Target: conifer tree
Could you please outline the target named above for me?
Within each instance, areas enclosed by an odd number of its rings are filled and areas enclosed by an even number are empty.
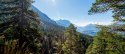
[[[111,29],[107,29],[103,28],[102,29],[97,35],[94,40],[93,44],[91,44],[87,51],[87,54],[101,54],[99,53],[103,54],[107,54],[105,53],[110,54],[108,53],[113,54],[124,54],[125,46],[124,48],[125,44],[124,45],[125,41],[123,36],[125,35],[119,35],[118,36],[117,31],[123,32],[124,34],[125,28],[124,29],[125,24],[122,22],[125,22],[125,18],[124,20],[125,14],[124,14],[125,12],[125,0],[96,0],[94,4],[93,2],[93,4],[90,10],[89,9],[89,14],[101,13],[109,11],[112,11],[114,20],[116,22],[121,22],[124,24],[120,24],[117,26],[113,26],[115,25],[107,27]],[[116,43],[118,44],[113,44]]]
[[[125,18],[124,20],[125,14],[125,0],[96,0],[94,4],[93,2],[93,4],[90,10],[89,9],[89,14],[101,13],[109,11],[112,11],[113,15],[114,21],[119,22],[125,22]],[[125,27],[124,29],[125,24],[121,24],[118,26],[113,26],[113,30],[115,27],[115,30],[121,31],[125,31]]]
[[[32,4],[33,0],[0,0],[0,36],[4,36],[5,38],[3,39],[7,41],[8,40],[18,39],[19,40],[19,44],[21,45],[25,42],[31,47],[29,48],[34,48],[34,52],[36,50],[34,45],[39,42],[38,39],[38,37],[42,36],[41,35],[39,30],[39,26],[40,22],[38,18],[36,13],[32,11],[30,7],[31,7],[31,2]]]
[[[64,43],[62,48],[64,52],[64,54],[78,54],[77,50],[79,49],[77,48],[78,46],[79,37],[76,31],[76,29],[72,23],[67,29],[65,32],[65,36],[66,40]]]
[[[101,31],[100,30],[97,34],[97,37],[96,35],[92,44],[91,44],[87,50],[86,54],[124,54],[125,52],[123,46],[124,48],[123,39],[122,41],[122,36],[118,35],[118,34],[113,32],[105,27],[103,27],[102,26]]]

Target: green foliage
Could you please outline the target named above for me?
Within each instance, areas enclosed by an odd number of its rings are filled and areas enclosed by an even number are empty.
[[[125,49],[124,45],[125,47],[124,41],[125,43],[124,36],[125,35],[120,35],[118,34],[122,34],[123,31],[125,31],[124,24],[120,24],[119,26],[114,26],[114,25],[107,27],[111,29],[108,29],[104,27],[102,27],[100,33],[99,31],[96,37],[95,37],[93,42],[89,47],[87,50],[87,54],[125,54]],[[114,21],[121,22],[125,22],[125,18],[124,20],[125,14],[125,0],[96,0],[95,4],[94,2],[93,4],[90,10],[89,9],[89,14],[100,13],[106,12],[108,11],[112,11],[113,15]],[[118,33],[119,31],[120,33]]]
[[[27,47],[30,48],[31,51],[37,52],[39,50],[37,50],[38,48],[36,43],[40,43],[39,37],[40,38],[42,34],[39,27],[40,27],[39,24],[40,26],[40,22],[36,13],[31,10],[30,8],[32,1],[33,0],[0,0],[0,8],[1,6],[0,11],[0,37],[4,37],[5,38],[0,38],[1,41],[0,42],[3,42],[0,44],[2,44],[7,41],[9,41],[15,39],[19,39],[19,46],[22,46],[25,41],[26,45],[30,45]]]
[[[113,32],[105,27],[103,27],[102,26],[101,31],[98,32],[97,37],[96,35],[92,44],[91,44],[87,50],[86,54],[124,54],[125,53],[124,49],[125,51],[125,48],[123,48],[125,44],[123,44],[121,43],[125,41],[121,40],[123,39],[122,36],[117,34],[118,33]]]
[[[62,48],[64,52],[64,54],[74,54],[72,53],[76,54],[77,47],[78,37],[76,33],[76,29],[72,23],[67,29],[65,32],[66,41],[64,43]]]
[[[5,54],[30,54],[31,53],[29,49],[28,50],[28,46],[25,46],[25,42],[21,47],[19,47],[18,40],[13,40],[9,41],[6,41],[4,45],[0,46],[0,53]]]
[[[66,30],[64,33],[65,34],[64,37],[65,35],[65,40],[63,44],[62,45],[62,49],[64,52],[64,54],[85,54],[86,49],[90,43],[89,44],[89,40],[91,43],[91,40],[87,38],[87,35],[84,35],[78,32],[76,32],[76,29],[72,23]],[[88,37],[89,37],[89,36],[88,35]]]
[[[106,12],[110,10],[112,10],[113,16],[114,17],[116,21],[123,20],[125,20],[123,18],[125,15],[124,16],[125,12],[124,9],[125,11],[125,6],[124,8],[125,4],[125,0],[96,0],[95,4],[94,2],[89,12],[89,14],[98,13]]]

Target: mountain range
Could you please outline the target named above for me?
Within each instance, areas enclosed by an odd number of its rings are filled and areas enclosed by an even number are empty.
[[[97,35],[95,34],[100,30],[98,29],[96,24],[88,24],[88,25],[81,27],[77,27],[77,31],[82,32],[80,33],[87,34],[93,36]]]
[[[52,29],[59,30],[65,28],[61,26],[56,23],[56,21],[55,21],[50,18],[45,14],[38,9],[36,7],[32,5],[32,7],[31,5],[32,10],[36,12],[40,18],[43,30],[44,29],[49,29],[47,30]]]
[[[80,27],[82,26],[76,26],[78,32],[89,35],[93,36],[97,35],[95,34],[100,30],[98,29],[96,24],[89,24],[85,26]],[[62,26],[67,27],[71,24],[71,22],[67,20],[64,20],[60,19],[62,20],[57,20],[56,22],[57,24]]]
[[[63,19],[57,20],[55,21],[50,18],[45,14],[39,10],[34,6],[33,7],[33,4],[31,8],[39,15],[41,22],[41,23],[43,27],[43,29],[53,29],[57,30],[64,29],[64,28],[69,26],[71,23],[69,20],[61,20]],[[95,36],[98,31],[97,27],[96,29],[96,24],[89,24],[87,25],[82,27],[78,26],[75,27],[77,27],[77,31],[84,34],[91,35],[93,36],[94,34]]]

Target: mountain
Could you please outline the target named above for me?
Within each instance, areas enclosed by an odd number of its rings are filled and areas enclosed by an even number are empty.
[[[125,25],[125,22],[115,21],[113,24],[113,26],[116,26]]]
[[[61,20],[57,20],[56,23],[61,26],[67,27],[72,23],[70,21],[66,20],[59,19]]]
[[[55,21],[51,19],[45,14],[39,10],[34,6],[32,5],[31,9],[32,8],[39,16],[42,24],[42,28],[45,29],[51,30],[49,29],[54,30],[52,29],[57,30],[63,30],[65,26],[66,27],[67,27],[72,23],[70,21],[66,20],[62,20],[62,19]],[[77,31],[83,33],[83,34],[92,35],[96,35],[96,34],[98,31],[98,29],[97,29],[95,24],[90,24],[88,25],[83,27],[75,26],[77,27]]]
[[[42,21],[48,22],[49,23],[56,24],[56,22],[48,17],[48,16],[39,10],[34,6],[32,4],[32,9],[38,14]]]
[[[89,24],[87,25],[82,27],[78,26],[75,27],[77,27],[77,31],[81,33],[93,36],[97,34],[96,33],[100,30],[97,28],[96,29],[96,24]],[[70,21],[66,20],[59,19],[61,20],[57,20],[56,23],[61,26],[67,27],[72,23]]]
[[[50,18],[45,14],[36,8],[36,7],[32,5],[31,8],[31,9],[37,13],[40,18],[43,30],[44,29],[48,29],[49,31],[49,29],[54,30],[52,29],[58,30],[63,29],[63,27],[59,25],[53,20]]]
[[[77,31],[78,31],[84,34],[92,35],[92,36],[96,35],[96,34],[99,30],[96,26],[96,24],[89,24],[83,27],[77,27]]]

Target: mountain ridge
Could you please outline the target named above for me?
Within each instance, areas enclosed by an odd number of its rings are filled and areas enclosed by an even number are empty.
[[[66,20],[59,19],[61,20],[56,20],[56,23],[61,26],[67,27],[72,23],[70,21]]]
[[[78,32],[89,35],[94,36],[95,36],[98,31],[99,31],[98,28],[95,27],[98,25],[94,24],[89,24],[85,26],[76,26]],[[65,26],[63,27],[68,27],[71,23],[71,22],[67,20],[63,20],[61,19],[56,21],[58,25]]]
[[[32,5],[31,7],[33,11],[37,13],[40,19],[42,25],[42,29],[49,30],[49,29],[54,30],[52,29],[57,30],[61,30],[65,28],[61,26],[56,23],[56,21],[55,21],[50,18],[45,14],[41,11],[36,8],[36,7]]]
[[[62,20],[64,19],[57,20],[55,21],[50,18],[45,14],[39,10],[34,6],[32,4],[32,8],[31,6],[32,10],[33,10],[38,13],[39,16],[43,27],[43,29],[49,29],[47,30],[51,29],[58,30],[62,30],[66,27],[67,27],[72,23],[68,20]],[[89,24],[87,25],[82,27],[78,26],[76,26],[78,32],[89,35],[93,35],[92,36],[96,34],[98,31],[97,27],[96,29],[96,24]]]

